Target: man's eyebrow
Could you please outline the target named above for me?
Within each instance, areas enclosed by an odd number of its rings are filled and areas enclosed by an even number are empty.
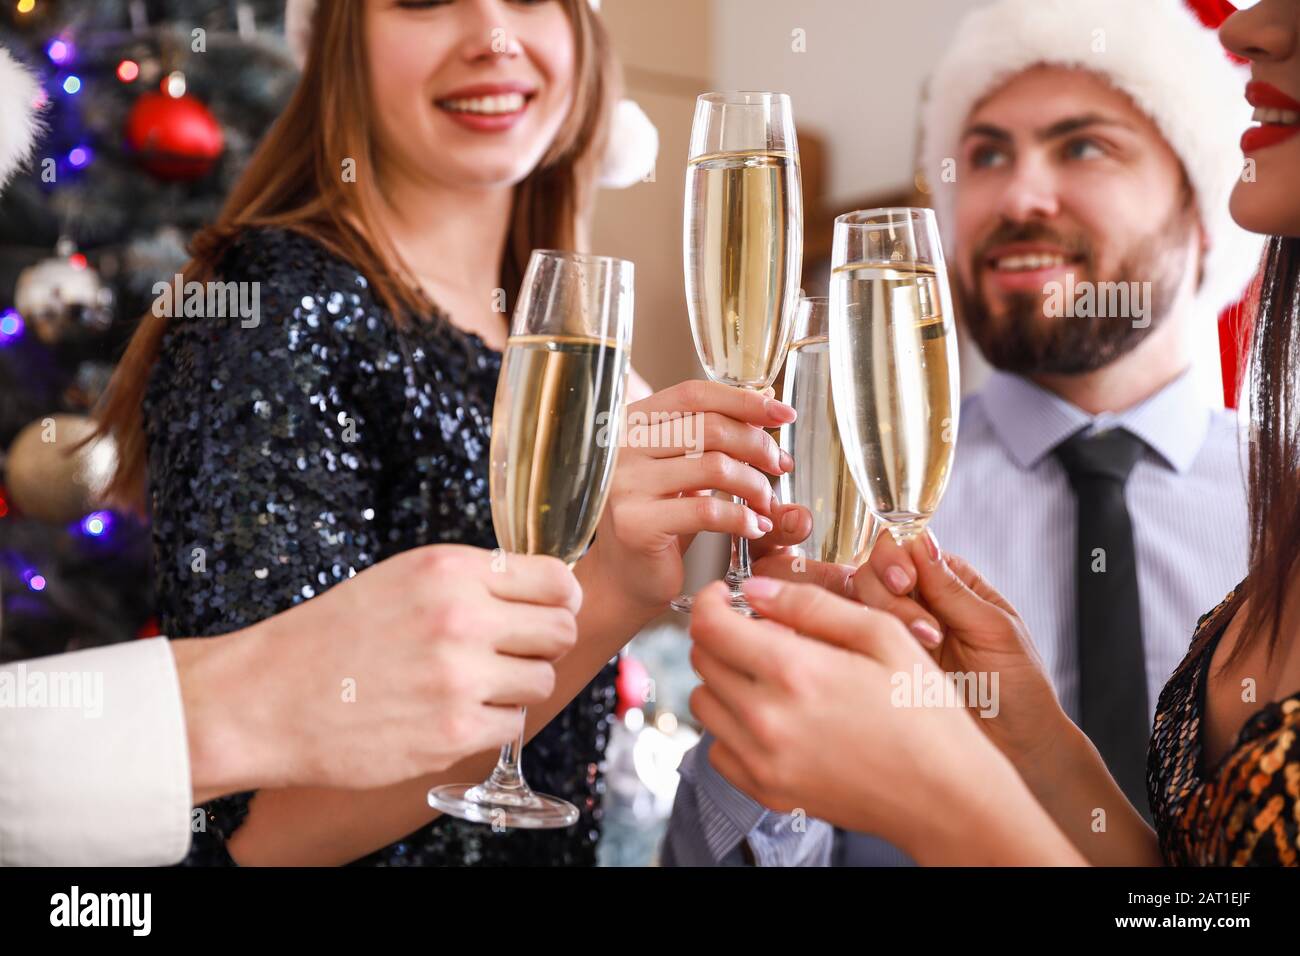
[[[1119,119],[1098,114],[1087,114],[1057,121],[1049,126],[1035,131],[1035,139],[1043,142],[1069,135],[1084,129],[1099,126],[1110,126],[1132,130],[1131,124]],[[986,123],[979,123],[966,128],[961,139],[980,137],[1001,142],[1010,142],[1014,139],[1010,132],[1000,127]]]
[[[1040,142],[1065,136],[1084,129],[1099,126],[1111,126],[1129,130],[1133,128],[1129,123],[1117,118],[1096,114],[1089,114],[1081,116],[1064,119],[1036,132],[1036,137]]]
[[[994,125],[981,123],[967,128],[962,135],[963,140],[976,136],[1006,142],[1012,142],[1012,135],[1007,131]]]

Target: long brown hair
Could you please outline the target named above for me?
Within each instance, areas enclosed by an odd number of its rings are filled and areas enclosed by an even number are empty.
[[[242,230],[255,227],[285,228],[311,236],[366,275],[397,323],[405,324],[407,313],[424,314],[429,306],[388,236],[376,225],[383,196],[374,176],[359,175],[345,185],[341,172],[344,158],[355,160],[357,170],[375,170],[377,132],[372,117],[364,4],[356,0],[319,3],[313,17],[310,46],[303,74],[290,102],[265,136],[213,224],[194,236],[184,281],[211,281],[224,253]],[[584,249],[587,241],[587,222],[617,90],[617,66],[602,22],[585,0],[558,0],[566,10],[575,38],[575,91],[570,112],[541,162],[515,189],[507,243],[500,267],[501,286],[514,296],[532,248]],[[99,432],[116,439],[119,464],[106,498],[118,507],[142,509],[148,464],[142,405],[150,372],[157,361],[169,319],[150,312],[145,314],[112,377],[98,413]]]
[[[1300,555],[1300,417],[1295,413],[1300,393],[1300,239],[1273,237],[1269,242],[1254,302],[1255,327],[1252,336],[1249,388],[1251,423],[1249,466],[1250,556],[1246,597],[1250,600],[1243,635],[1226,660],[1224,667],[1241,657],[1250,646],[1265,639],[1270,658],[1277,649],[1291,585]]]

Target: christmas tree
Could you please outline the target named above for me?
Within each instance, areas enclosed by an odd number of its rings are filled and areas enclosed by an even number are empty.
[[[92,428],[89,416],[139,318],[151,307],[156,283],[171,280],[189,258],[185,249],[193,232],[212,220],[262,135],[286,102],[297,76],[282,37],[283,0],[7,0],[0,12],[0,44],[41,80],[40,113],[45,129],[33,160],[0,198],[0,662],[129,639],[152,631],[151,546],[146,521],[104,509],[96,498],[113,466],[113,448],[105,443],[77,447]]]

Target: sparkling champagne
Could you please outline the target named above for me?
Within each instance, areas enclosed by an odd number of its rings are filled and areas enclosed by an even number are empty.
[[[491,496],[493,521],[499,545],[508,552],[552,555],[572,565],[588,547],[605,505],[620,438],[622,404],[628,368],[628,352],[613,342],[585,336],[559,335],[511,336],[507,347],[494,408],[491,449]]]
[[[782,151],[743,151],[702,155],[688,163],[684,249],[688,306],[697,352],[710,378],[729,385],[763,389],[773,383],[788,348],[802,265],[802,209],[797,156]]]
[[[797,420],[782,427],[781,445],[795,458],[795,470],[780,477],[783,502],[805,505],[813,515],[812,534],[801,546],[808,559],[833,563],[858,565],[867,558],[875,521],[848,468],[833,405],[830,370],[830,348],[827,336],[814,336],[793,343],[786,364],[783,401],[796,409]]]
[[[945,313],[946,296],[933,266],[851,263],[833,270],[830,292],[831,304],[832,381],[837,418],[850,470],[869,506],[902,539],[918,532],[937,507],[949,478],[955,448],[959,399],[956,345],[951,316]]]

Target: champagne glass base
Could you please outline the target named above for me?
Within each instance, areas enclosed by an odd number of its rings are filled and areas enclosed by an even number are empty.
[[[568,827],[576,823],[579,817],[579,810],[568,802],[555,797],[536,793],[527,788],[500,788],[489,784],[446,785],[430,789],[427,795],[428,805],[441,812],[472,822],[490,825],[494,828],[557,829]]]

